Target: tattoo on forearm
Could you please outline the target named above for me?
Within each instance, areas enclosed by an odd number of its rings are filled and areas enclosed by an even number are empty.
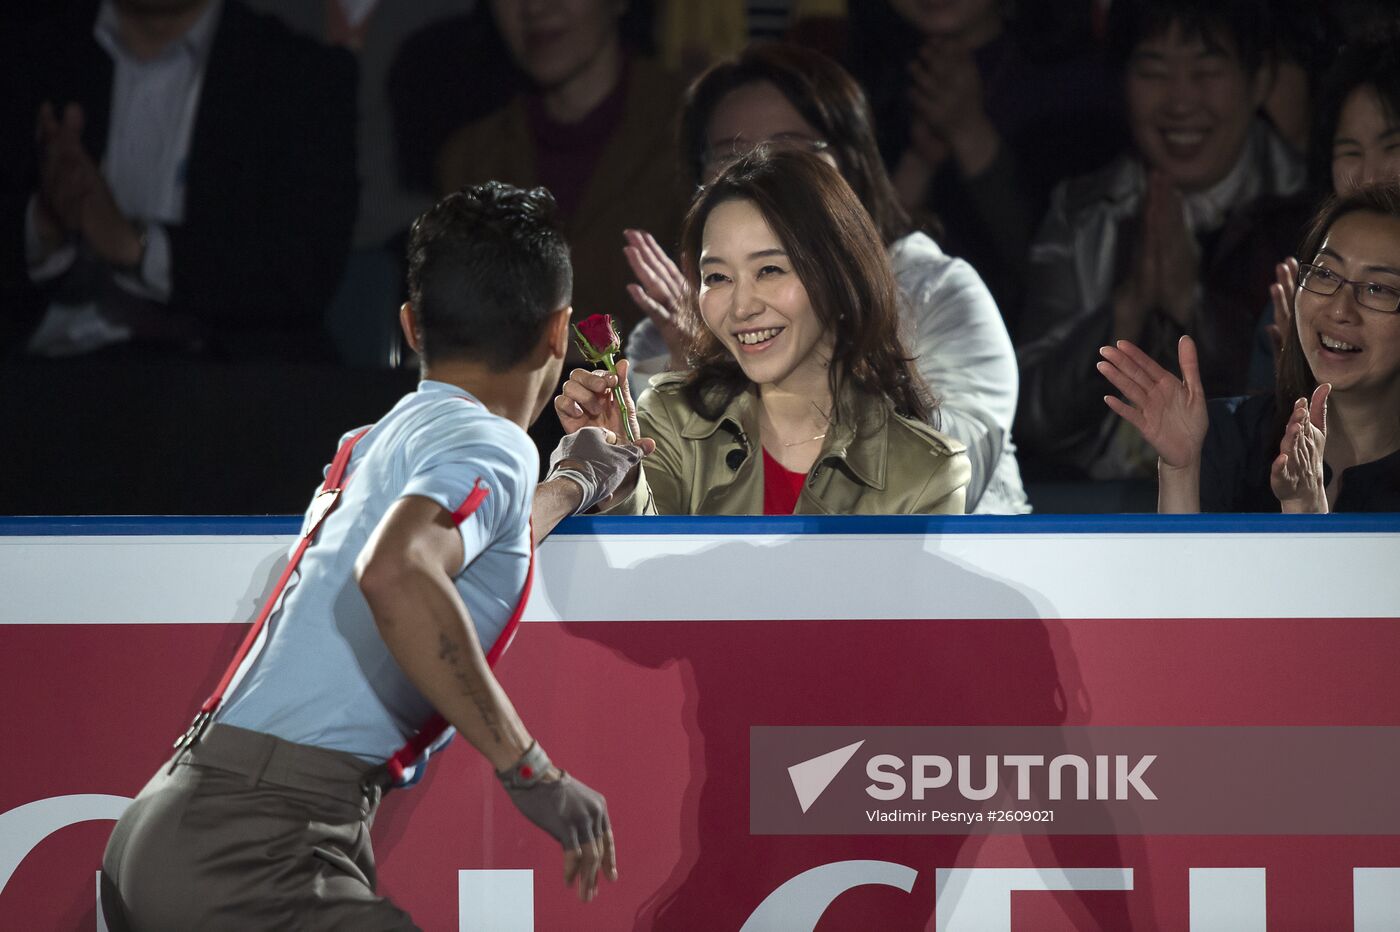
[[[441,632],[439,638],[439,658],[448,664],[463,693],[471,700],[481,716],[482,722],[497,743],[504,742],[499,721],[490,701],[489,687],[485,687],[475,678],[470,675],[463,662],[461,645],[456,642],[445,632]]]

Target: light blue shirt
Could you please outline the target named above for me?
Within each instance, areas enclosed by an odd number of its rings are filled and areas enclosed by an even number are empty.
[[[388,508],[403,496],[423,496],[456,513],[478,482],[489,490],[476,511],[459,522],[465,560],[454,581],[485,652],[500,637],[518,602],[527,576],[531,548],[529,520],[538,467],[535,445],[518,425],[492,414],[455,385],[425,380],[415,392],[406,396],[360,440],[351,459],[345,491],[306,552],[264,634],[264,647],[244,662],[215,720],[299,743],[352,753],[372,762],[384,762],[432,716],[434,710],[398,667],[380,636],[353,573],[355,561]]]

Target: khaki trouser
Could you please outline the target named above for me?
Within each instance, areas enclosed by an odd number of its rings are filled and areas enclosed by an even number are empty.
[[[375,893],[375,871],[369,831],[382,791],[378,769],[348,754],[293,743],[253,731],[215,724],[192,749],[179,753],[175,767],[162,766],[118,822],[103,858],[102,904],[111,932],[134,930],[205,930],[308,929],[400,930],[417,929],[408,915]]]

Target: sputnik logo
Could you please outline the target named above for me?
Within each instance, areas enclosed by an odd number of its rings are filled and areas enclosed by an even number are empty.
[[[790,766],[788,772],[803,814],[810,808],[864,743],[864,739],[852,744]]]

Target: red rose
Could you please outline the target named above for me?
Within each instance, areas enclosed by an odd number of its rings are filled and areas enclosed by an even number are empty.
[[[576,346],[587,361],[617,375],[614,356],[620,349],[620,338],[613,326],[610,315],[593,314],[573,326]],[[620,383],[613,386],[611,391],[629,442],[636,440]]]
[[[610,314],[594,314],[579,322],[576,326],[579,333],[589,344],[593,351],[592,356],[617,352],[620,348],[620,339],[613,325]]]

